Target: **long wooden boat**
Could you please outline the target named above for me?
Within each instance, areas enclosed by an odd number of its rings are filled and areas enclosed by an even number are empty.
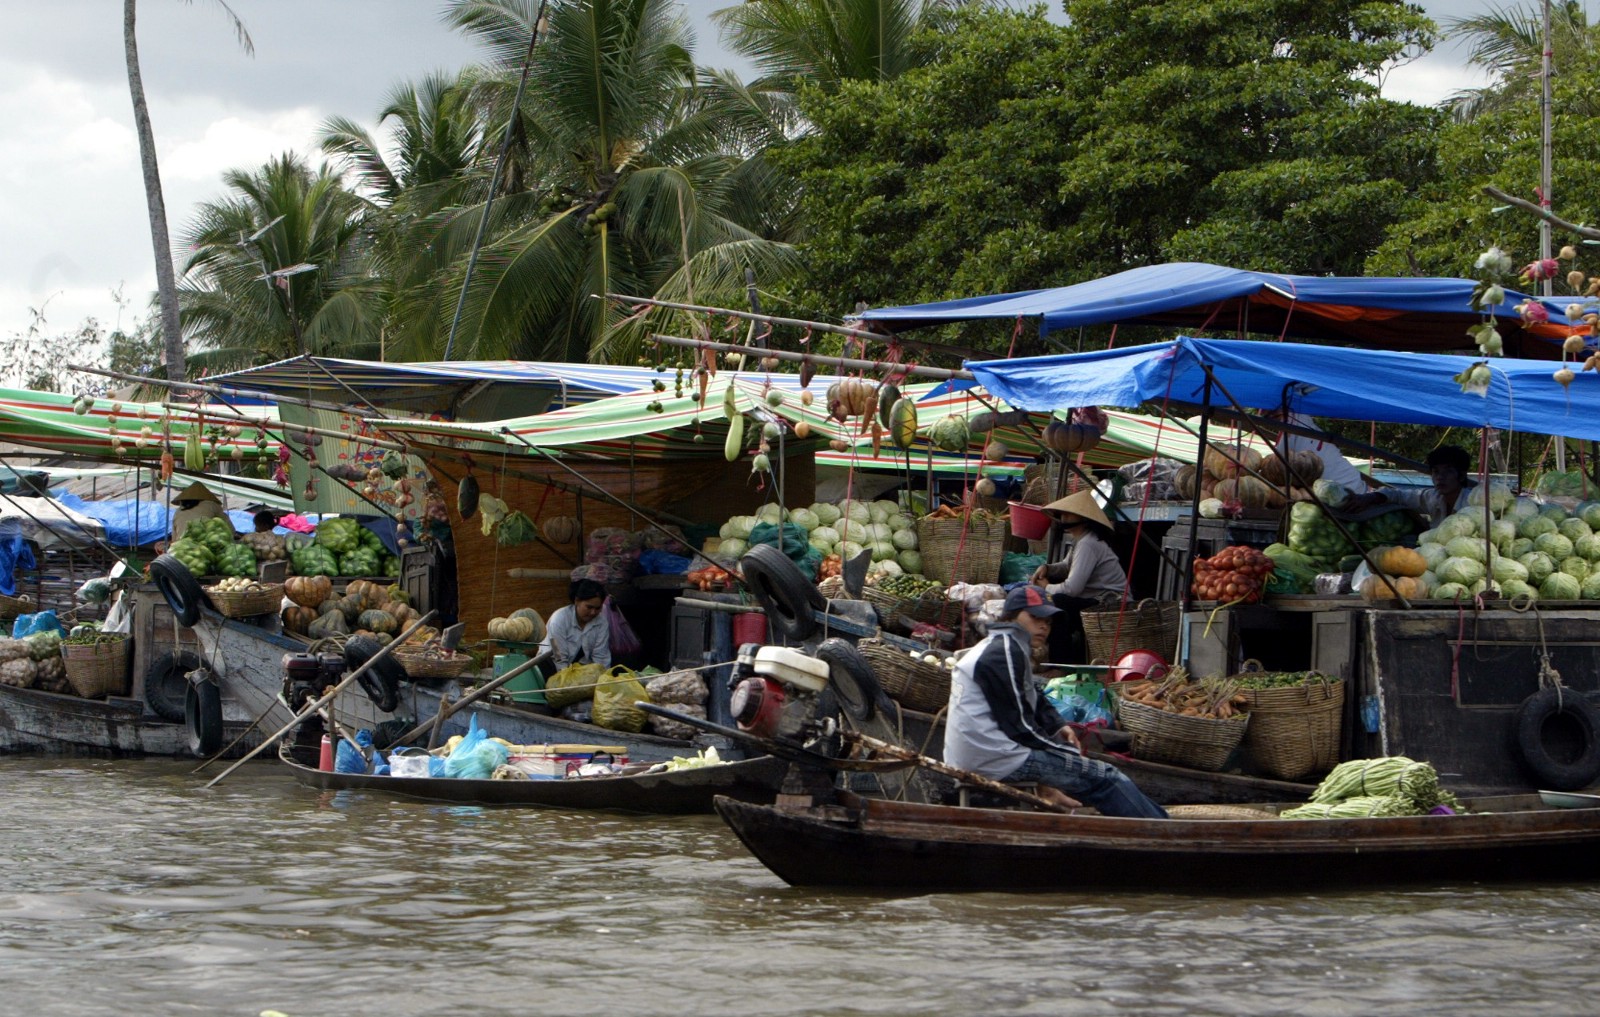
[[[1102,888],[1227,893],[1378,885],[1600,878],[1592,859],[1600,848],[1600,807],[1561,809],[1546,807],[1535,794],[1470,801],[1471,814],[1363,819],[1282,820],[1265,811],[1262,819],[1133,819],[909,804],[843,794],[839,804],[797,808],[762,806],[718,798],[717,811],[755,856],[783,880],[797,886],[922,890],[1064,891]]]
[[[694,769],[623,776],[538,780],[500,780],[379,776],[324,771],[301,764],[286,751],[279,756],[300,783],[320,790],[364,791],[434,802],[503,806],[523,806],[654,814],[712,814],[714,799],[747,802],[771,802],[789,764],[780,759],[764,756]]]
[[[188,725],[166,720],[150,713],[142,701],[122,696],[93,700],[72,695],[0,685],[0,753],[101,757],[190,755]],[[224,715],[224,738],[230,743],[246,732],[250,721]],[[241,755],[254,746],[259,737],[258,731],[248,735],[230,754]]]

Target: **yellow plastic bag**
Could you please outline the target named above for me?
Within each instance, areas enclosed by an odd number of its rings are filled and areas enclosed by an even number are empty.
[[[621,667],[613,668],[613,678],[602,682],[595,691],[592,713],[592,724],[612,730],[637,733],[643,730],[650,715],[633,704],[638,701],[650,702],[650,698],[643,684],[638,681],[631,671]]]
[[[594,684],[605,676],[605,668],[597,663],[569,665],[550,677],[545,684],[545,698],[552,708],[559,709],[591,698],[595,692]]]

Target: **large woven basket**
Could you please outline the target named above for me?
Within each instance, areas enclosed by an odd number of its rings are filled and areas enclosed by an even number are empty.
[[[887,695],[908,708],[924,712],[937,713],[948,705],[951,675],[948,669],[913,657],[909,653],[874,639],[864,639],[858,642],[857,647],[871,666],[880,686]]]
[[[456,678],[472,668],[475,659],[469,654],[457,653],[447,658],[424,652],[419,649],[408,649],[404,647],[396,647],[391,656],[398,661],[409,677],[426,679],[437,678]]]
[[[1159,709],[1120,696],[1115,700],[1119,724],[1133,735],[1133,755],[1141,759],[1212,771],[1219,770],[1239,745],[1250,724],[1249,718],[1221,720],[1182,715]]]
[[[1332,700],[1343,701],[1344,683],[1342,679],[1334,679],[1312,672],[1312,677],[1300,685],[1263,689],[1239,688],[1238,693],[1247,699],[1246,709],[1253,713],[1257,712],[1304,709],[1322,706]],[[1234,680],[1250,677],[1251,671],[1229,677]]]
[[[948,586],[959,582],[974,583],[994,583],[998,580],[1009,530],[1009,520],[1003,516],[984,517],[973,514],[966,519],[956,518],[949,519],[919,518],[916,524],[924,575]]]
[[[232,618],[240,618],[278,612],[284,595],[284,586],[280,583],[262,583],[258,582],[243,590],[224,590],[217,586],[206,587],[205,592],[219,613]]]
[[[1101,611],[1082,611],[1081,616],[1090,660],[1103,660],[1112,664],[1121,655],[1137,648],[1160,653],[1164,659],[1173,660],[1181,630],[1181,606],[1178,602],[1147,599],[1135,606]]]
[[[128,667],[128,640],[124,638],[107,638],[92,644],[62,643],[61,650],[67,681],[78,696],[88,699],[100,699],[112,694],[121,695],[127,693]]]
[[[912,623],[923,623],[947,627],[959,618],[959,606],[948,600],[943,590],[932,591],[916,598],[904,598],[896,596],[867,585],[863,590],[863,598],[877,607],[887,623],[903,620]]]
[[[1250,722],[1244,743],[1252,769],[1279,779],[1294,780],[1329,771],[1338,763],[1343,720],[1344,684],[1342,680],[1322,680],[1284,689],[1244,690],[1248,694],[1275,693],[1268,706],[1251,705],[1249,712]]]
[[[14,618],[20,614],[33,612],[33,603],[32,598],[26,595],[13,596],[0,594],[0,618]]]

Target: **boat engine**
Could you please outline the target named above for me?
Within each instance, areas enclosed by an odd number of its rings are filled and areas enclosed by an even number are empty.
[[[738,729],[765,738],[808,745],[837,732],[836,722],[827,710],[818,710],[821,694],[828,688],[830,669],[828,663],[791,648],[751,644],[742,645],[737,658],[730,700],[730,710]]]
[[[283,680],[282,699],[291,711],[297,714],[306,703],[320,694],[322,686],[322,660],[318,654],[298,652],[284,655],[282,659]]]

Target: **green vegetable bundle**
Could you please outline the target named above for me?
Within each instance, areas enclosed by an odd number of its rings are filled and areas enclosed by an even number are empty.
[[[526,514],[519,510],[513,510],[507,514],[500,524],[496,533],[497,542],[502,546],[515,546],[532,542],[539,536],[536,525]]]
[[[380,570],[382,576],[393,578],[399,577],[401,573],[400,564],[400,560],[396,555],[383,554],[381,558]]]
[[[214,559],[219,559],[235,541],[235,532],[227,519],[218,517],[196,520],[188,524],[184,531],[183,539],[195,541],[204,545]]]
[[[295,574],[309,576],[318,575],[335,576],[339,575],[339,561],[329,549],[320,545],[313,545],[290,551],[290,561]]]
[[[1262,672],[1247,672],[1230,677],[1240,690],[1261,690],[1296,687],[1312,681],[1325,681],[1324,677],[1321,673],[1312,671],[1296,672]]]
[[[1440,787],[1437,772],[1430,764],[1397,756],[1372,759],[1351,760],[1336,767],[1319,785],[1310,798],[1312,803],[1333,803],[1366,796],[1403,796],[1420,813],[1440,805],[1457,806],[1456,797]]]
[[[345,576],[368,576],[380,574],[381,567],[378,554],[369,548],[359,547],[338,557],[338,574]]]
[[[185,531],[186,536],[172,543],[167,552],[177,559],[192,573],[197,576],[213,575],[215,565],[214,556],[206,545],[197,540],[190,539],[187,535],[192,526]]]
[[[323,520],[317,526],[314,539],[316,543],[336,555],[343,555],[355,550],[361,545],[360,534],[363,529],[356,519],[347,517],[337,517]]]
[[[1310,819],[1367,818],[1420,815],[1424,811],[1418,808],[1405,796],[1397,794],[1354,797],[1336,802],[1314,802],[1280,813],[1281,819]]]
[[[218,573],[224,576],[255,577],[258,573],[258,564],[254,553],[249,546],[242,543],[231,543],[217,558]]]
[[[876,589],[902,599],[914,599],[929,591],[944,589],[942,585],[936,581],[908,574],[883,576],[875,584]]]

